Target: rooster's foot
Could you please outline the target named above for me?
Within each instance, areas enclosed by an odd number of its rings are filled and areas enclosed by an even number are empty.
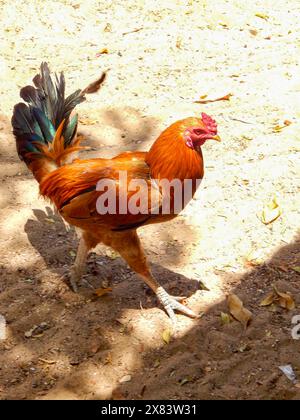
[[[94,288],[92,284],[86,279],[81,275],[80,275],[76,272],[77,271],[73,269],[71,270],[70,279],[70,285],[73,292],[77,293],[78,291],[78,286],[83,285],[83,286],[94,290]]]
[[[178,311],[190,317],[194,318],[198,318],[198,315],[197,315],[190,309],[181,303],[179,303],[185,299],[185,297],[177,297],[169,295],[162,287],[159,287],[156,292],[158,298],[161,303],[164,307],[173,324],[175,325],[177,321],[175,315],[174,310]]]

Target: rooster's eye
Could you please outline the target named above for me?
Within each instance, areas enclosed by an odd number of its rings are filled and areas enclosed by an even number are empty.
[[[194,132],[194,134],[199,135],[204,131],[200,129],[195,129]]]

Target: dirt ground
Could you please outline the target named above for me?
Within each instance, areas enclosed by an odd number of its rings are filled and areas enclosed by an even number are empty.
[[[126,1],[66,0],[60,1],[34,0],[0,1],[0,161],[0,212],[0,314],[5,317],[7,338],[0,340],[0,399],[300,399],[300,341],[291,338],[292,317],[300,314],[299,277],[299,163],[300,75],[298,61],[300,45],[300,9],[298,0],[258,1]],[[71,291],[65,278],[74,259],[78,240],[75,230],[65,225],[45,201],[38,196],[38,185],[16,154],[10,123],[13,105],[19,101],[19,89],[28,83],[37,72],[41,61],[47,61],[53,70],[65,72],[68,91],[84,87],[106,69],[110,69],[103,89],[79,107],[80,130],[93,150],[86,156],[111,156],[125,150],[147,150],[161,130],[178,119],[206,112],[217,120],[222,143],[209,142],[204,148],[206,175],[195,200],[172,222],[140,229],[140,234],[155,275],[170,292],[189,296],[186,303],[203,317],[197,321],[178,314],[178,333],[166,344],[169,320],[151,293],[118,255],[101,246],[89,257],[87,278],[95,287],[110,286],[113,292],[97,298],[90,289],[81,287],[77,295]],[[227,293],[236,293],[254,317],[246,330],[238,321],[222,322],[221,312],[228,313]],[[277,305],[260,306],[261,301],[272,291],[273,284],[282,292],[289,292],[297,305],[289,311]],[[263,205],[275,196],[282,211],[281,216],[267,226],[261,222]],[[216,98],[229,93],[233,94],[229,101],[195,104],[199,97]],[[292,365],[299,382],[292,382],[278,368],[283,365]]]

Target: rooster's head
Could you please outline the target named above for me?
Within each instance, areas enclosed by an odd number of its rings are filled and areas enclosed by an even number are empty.
[[[183,136],[187,146],[193,149],[197,149],[205,143],[205,141],[210,139],[213,140],[220,141],[220,137],[217,134],[217,123],[213,118],[206,114],[202,113],[200,118],[189,118],[184,122],[186,123],[184,129]]]

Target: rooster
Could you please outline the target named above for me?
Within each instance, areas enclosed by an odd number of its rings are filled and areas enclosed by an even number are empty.
[[[76,154],[85,147],[80,145],[81,138],[77,134],[78,117],[71,115],[75,107],[86,99],[85,94],[97,92],[106,77],[104,73],[99,80],[82,90],[78,90],[65,99],[65,80],[63,74],[52,76],[46,63],[42,63],[40,73],[33,78],[33,86],[27,86],[21,89],[20,96],[26,103],[15,104],[12,120],[13,131],[19,157],[24,161],[39,183],[41,195],[51,200],[62,217],[70,224],[79,228],[82,232],[74,265],[71,271],[70,281],[72,289],[77,292],[77,285],[85,271],[87,255],[97,244],[102,243],[117,251],[154,292],[173,322],[176,323],[175,310],[192,317],[198,316],[182,302],[184,298],[169,295],[153,276],[150,269],[137,233],[139,227],[172,219],[177,215],[174,190],[166,192],[160,185],[160,180],[177,180],[181,186],[185,186],[185,180],[191,180],[191,193],[184,205],[192,198],[204,173],[201,147],[208,139],[219,140],[216,121],[202,112],[201,118],[191,117],[175,122],[161,133],[148,152],[124,152],[111,159],[102,158],[79,160]],[[143,201],[146,205],[142,211],[121,210],[119,202],[112,213],[103,211],[105,199],[100,206],[99,201],[107,192],[107,188],[99,187],[99,182],[108,180],[114,187],[116,198],[125,197],[126,205],[138,191],[139,195],[135,202],[139,206]],[[142,186],[134,191],[128,189],[127,183],[133,180],[142,182]],[[167,213],[162,211],[163,203],[167,200],[170,208]],[[120,174],[126,174],[126,182],[121,183]],[[155,199],[151,201],[153,188],[156,192]],[[184,188],[180,194],[184,197]]]

